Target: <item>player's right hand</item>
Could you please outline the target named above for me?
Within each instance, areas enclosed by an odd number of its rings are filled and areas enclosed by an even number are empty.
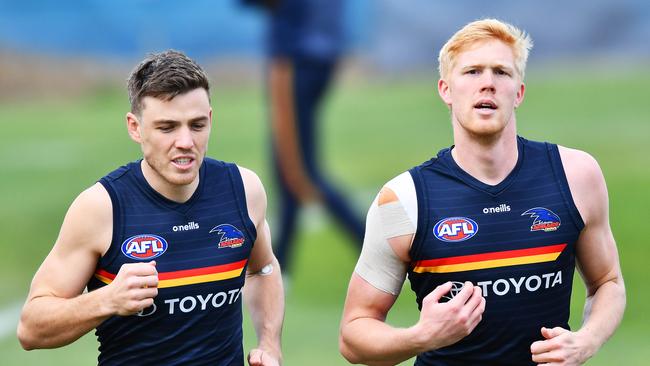
[[[425,350],[437,349],[455,343],[471,333],[481,320],[485,307],[485,300],[481,293],[481,288],[466,281],[462,289],[449,302],[440,302],[441,298],[451,290],[452,286],[451,281],[437,287],[423,299],[420,319],[416,326],[421,337],[420,341]]]
[[[110,284],[105,287],[108,295],[107,300],[113,314],[124,316],[132,315],[152,305],[154,297],[158,295],[158,274],[155,261],[144,263],[129,263],[122,265],[115,278]]]

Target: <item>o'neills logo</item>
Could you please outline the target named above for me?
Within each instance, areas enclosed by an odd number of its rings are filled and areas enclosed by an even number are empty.
[[[183,231],[195,230],[200,228],[198,223],[191,221],[184,225],[177,225],[172,227],[172,229],[174,232]]]
[[[506,212],[510,212],[511,210],[510,206],[504,203],[503,203],[496,207],[489,207],[483,208],[482,212],[485,214],[499,213]]]

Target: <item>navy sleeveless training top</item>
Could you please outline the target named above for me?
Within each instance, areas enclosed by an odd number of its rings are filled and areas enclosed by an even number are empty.
[[[179,203],[167,199],[154,190],[144,178],[139,161],[130,163],[112,172],[99,181],[109,193],[113,207],[113,236],[110,248],[99,261],[95,274],[88,283],[88,290],[92,291],[111,282],[124,263],[156,261],[159,275],[159,291],[152,306],[133,316],[112,316],[97,327],[96,334],[100,343],[99,365],[243,365],[242,326],[242,293],[247,263],[256,235],[256,230],[248,215],[243,184],[238,168],[233,164],[206,158],[199,171],[199,184],[194,194],[187,202]]]
[[[463,171],[453,160],[450,148],[441,150],[435,158],[411,170],[418,199],[418,227],[410,253],[411,259],[408,274],[420,310],[423,298],[436,287],[448,281],[453,281],[452,292],[442,300],[452,298],[466,280],[481,287],[486,301],[486,308],[481,321],[471,334],[453,345],[418,355],[414,365],[534,365],[529,347],[534,341],[542,339],[540,328],[558,326],[568,329],[568,324],[575,257],[575,243],[584,225],[572,199],[556,145],[531,141],[518,137],[518,160],[514,169],[503,181],[494,186],[484,184]]]

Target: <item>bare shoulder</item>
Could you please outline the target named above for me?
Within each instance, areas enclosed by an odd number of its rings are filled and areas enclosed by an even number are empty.
[[[244,185],[246,189],[251,188],[259,188],[263,189],[263,187],[260,179],[256,173],[250,169],[243,167],[238,165],[237,167],[241,175]]]
[[[558,146],[563,165],[568,178],[570,174],[573,179],[593,179],[602,176],[601,170],[599,165],[595,158],[586,152],[583,151],[562,146]]]
[[[35,275],[30,292],[30,298],[50,294],[54,294],[59,297],[69,298],[80,294],[95,268],[98,258],[105,253],[111,243],[113,222],[111,201],[108,193],[102,185],[98,183],[79,194],[69,208],[64,219],[59,235],[52,249]]]
[[[71,207],[83,214],[83,218],[79,219],[90,221],[96,224],[109,222],[112,223],[112,204],[111,199],[107,191],[102,184],[97,183],[82,192],[74,201]]]
[[[112,205],[110,197],[107,191],[103,185],[99,183],[95,183],[94,185],[81,192],[73,204],[84,206],[84,208],[91,209],[98,214],[112,214]]]
[[[239,171],[243,182],[246,198],[246,202],[250,217],[253,222],[257,224],[264,219],[267,203],[266,193],[263,185],[260,179],[255,172],[244,167],[238,166]]]
[[[584,151],[558,146],[564,169],[572,196],[577,207],[586,224],[592,216],[594,212],[599,212],[606,208],[608,199],[606,186],[604,176],[598,163],[594,157]]]
[[[378,195],[378,199],[377,202],[378,206],[382,206],[388,204],[392,202],[397,202],[400,200],[394,190],[389,187],[385,185],[384,185],[380,191]]]
[[[71,247],[78,249],[82,245],[91,251],[97,253],[102,254],[107,250],[111,240],[112,235],[113,213],[111,200],[107,190],[99,183],[97,183],[80,193],[71,205],[66,215],[56,244],[64,248]]]

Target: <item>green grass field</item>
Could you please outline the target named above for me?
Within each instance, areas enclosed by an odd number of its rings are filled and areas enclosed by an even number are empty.
[[[123,118],[128,108],[126,94],[120,89],[108,88],[71,100],[0,103],[0,124],[4,141],[0,146],[0,157],[3,166],[0,183],[0,308],[24,299],[32,276],[54,241],[66,209],[77,194],[107,172],[124,163],[139,158],[139,148],[128,139]],[[527,99],[518,111],[519,133],[534,140],[546,140],[588,151],[599,160],[609,185],[611,222],[617,240],[628,292],[628,306],[623,323],[614,337],[589,364],[594,365],[646,365],[650,357],[647,332],[648,288],[644,271],[650,258],[650,250],[643,232],[648,219],[650,176],[650,109],[648,88],[650,75],[645,69],[644,73],[565,72],[551,75],[532,74],[528,81]],[[333,179],[344,184],[361,214],[383,183],[403,171],[430,158],[441,148],[452,144],[448,113],[437,96],[432,74],[418,80],[393,82],[347,83],[338,87],[329,100],[322,127],[322,155]],[[288,294],[283,343],[286,365],[345,365],[337,349],[338,326],[348,280],[356,259],[351,245],[326,214],[318,211],[309,215],[298,238],[295,273]],[[254,87],[225,90],[215,83],[213,98],[215,122],[208,155],[237,163],[257,171],[267,187],[270,198],[270,223],[273,228],[275,207],[269,160],[262,91]],[[97,344],[92,334],[63,349],[25,352],[11,333],[0,340],[0,363],[4,365],[88,365],[96,362]],[[405,326],[413,324],[418,316],[411,291],[406,288],[389,319],[390,324]],[[571,324],[579,327],[585,289],[576,280]],[[248,348],[254,343],[254,335],[247,321],[245,342]]]

